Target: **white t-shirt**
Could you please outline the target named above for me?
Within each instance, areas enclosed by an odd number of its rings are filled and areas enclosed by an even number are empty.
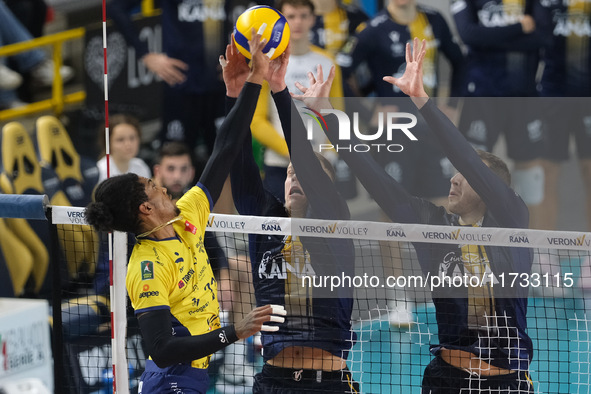
[[[134,173],[138,175],[150,179],[152,176],[151,171],[147,164],[143,160],[139,158],[132,158],[129,163],[129,167],[127,173]],[[107,179],[107,165],[106,156],[97,161],[97,166],[99,170],[99,183],[106,179]],[[122,175],[123,173],[115,164],[112,158],[110,158],[110,176]]]

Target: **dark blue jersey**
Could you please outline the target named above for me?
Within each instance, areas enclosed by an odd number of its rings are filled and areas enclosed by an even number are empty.
[[[427,51],[423,67],[425,88],[429,95],[436,95],[438,83],[438,57],[441,50],[451,64],[453,72],[452,77],[451,96],[457,96],[461,85],[460,72],[463,60],[462,52],[453,39],[448,26],[441,14],[429,8],[417,6],[418,12],[416,19],[408,25],[402,25],[394,21],[388,11],[384,9],[366,24],[360,25],[357,34],[351,38],[337,58],[337,62],[342,68],[344,81],[348,78],[362,62],[366,62],[370,70],[374,89],[379,97],[403,97],[404,95],[398,88],[382,80],[384,76],[400,77],[404,72],[406,66],[405,59],[405,45],[415,37],[427,40]]]
[[[316,15],[316,21],[310,33],[310,41],[315,45],[325,49],[330,52],[333,57],[339,51],[360,24],[368,19],[368,16],[358,8],[350,6],[339,6],[333,11],[325,15]]]
[[[591,96],[591,1],[576,1],[566,2],[562,0],[545,0],[541,2],[549,25],[548,32],[551,37],[551,43],[544,53],[544,70],[541,83],[543,96]]]
[[[506,291],[501,294],[498,288],[488,288],[489,294],[479,298],[483,303],[480,316],[474,316],[474,310],[470,309],[474,304],[466,288],[450,293],[444,289],[437,289],[432,293],[438,325],[439,344],[431,348],[435,355],[442,348],[467,350],[493,365],[510,370],[527,370],[533,354],[532,342],[526,332],[527,289],[518,289],[514,292]],[[485,203],[487,207],[481,226],[489,227],[527,228],[529,220],[528,209],[522,199],[494,173],[487,166],[446,116],[438,110],[430,100],[421,111],[437,140],[455,168],[460,172]],[[459,226],[459,217],[428,201],[411,195],[373,160],[369,153],[360,153],[341,151],[341,156],[379,205],[393,222]],[[465,260],[465,245],[414,243],[420,265],[425,275],[436,276],[443,274],[452,277],[457,274],[463,276],[471,262]],[[487,246],[479,247],[484,272],[492,273],[496,279],[501,274],[531,272],[532,252],[527,248]],[[338,125],[328,124],[327,133],[333,143],[337,143]]]
[[[187,80],[183,83],[172,88],[182,91],[200,94],[212,91],[219,90],[221,79],[218,69],[218,56],[224,52],[232,25],[230,18],[228,0],[165,0],[161,2],[162,12],[162,52],[170,57],[179,59],[188,64]],[[130,11],[140,4],[140,0],[114,0],[109,3],[109,15],[115,22],[128,43],[134,47],[139,59],[149,52],[147,43],[141,40],[131,23]]]
[[[535,78],[539,60],[540,51],[545,42],[545,36],[540,28],[529,34],[524,34],[520,20],[524,14],[533,15],[537,27],[544,25],[539,16],[539,0],[455,0],[452,4],[451,9],[460,37],[468,50],[465,71],[463,95],[499,97],[510,96],[536,96]]]
[[[257,305],[274,304],[284,305],[287,311],[286,321],[276,333],[262,332],[263,354],[265,360],[273,358],[284,348],[292,346],[303,346],[323,349],[338,357],[347,358],[349,350],[356,340],[355,333],[351,331],[352,293],[348,290],[327,299],[323,293],[319,297],[316,289],[303,288],[301,280],[302,275],[353,275],[355,255],[353,243],[351,239],[327,239],[319,237],[301,237],[299,241],[288,236],[256,235],[250,234],[249,239],[249,250],[252,267],[253,283]],[[314,218],[327,219],[349,219],[349,213],[346,203],[322,168],[305,136],[303,122],[296,123],[303,128],[291,136],[291,111],[295,109],[287,89],[273,96],[277,107],[292,159],[292,164],[298,176],[298,180],[309,202],[309,211]],[[245,141],[241,154],[236,159],[231,174],[233,198],[238,212],[245,215],[287,217],[287,213],[282,203],[264,189],[252,152],[251,141]],[[298,225],[295,218],[292,225]]]

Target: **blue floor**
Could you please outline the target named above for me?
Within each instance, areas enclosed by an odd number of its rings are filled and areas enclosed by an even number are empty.
[[[534,343],[535,354],[530,369],[536,393],[591,393],[591,320],[583,321],[584,311],[582,300],[541,298],[543,299],[530,299],[528,310],[528,331]],[[391,329],[388,322],[375,320],[355,327],[359,338],[350,357],[350,365],[356,380],[362,382],[362,392],[367,393],[399,393],[416,392],[420,387],[423,370],[430,361],[429,342],[437,343],[437,330],[433,306],[417,306],[416,315],[419,323],[410,330]]]

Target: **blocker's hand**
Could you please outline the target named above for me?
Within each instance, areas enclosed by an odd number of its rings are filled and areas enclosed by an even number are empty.
[[[404,93],[413,99],[413,101],[419,108],[427,102],[428,96],[424,89],[423,80],[423,62],[426,52],[426,41],[423,39],[419,48],[419,39],[415,37],[413,43],[412,50],[410,43],[407,43],[406,48],[406,68],[404,74],[399,78],[395,78],[391,76],[387,76],[383,77],[383,80],[396,86]]]

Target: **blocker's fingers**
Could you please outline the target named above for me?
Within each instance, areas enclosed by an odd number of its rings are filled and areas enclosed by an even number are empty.
[[[320,83],[324,82],[324,78],[322,66],[319,63],[317,66],[317,79]]]
[[[285,316],[287,313],[283,305],[271,304],[272,310],[272,314],[277,315],[281,315]]]
[[[302,93],[306,93],[306,92],[308,89],[299,82],[295,82],[296,89],[297,87]]]
[[[267,54],[267,56],[270,60],[271,59],[275,51],[275,48],[270,48],[270,49]]]
[[[284,317],[271,315],[270,318],[269,322],[283,323],[285,322],[285,318]]]
[[[257,31],[257,34],[262,36],[267,26],[267,25],[268,24],[264,23],[259,27],[258,33]]]
[[[278,326],[274,326],[262,325],[261,327],[261,331],[271,332],[275,332],[279,330],[279,328]]]
[[[219,62],[223,69],[224,68],[227,66],[227,62],[223,56],[220,56],[219,58]]]

